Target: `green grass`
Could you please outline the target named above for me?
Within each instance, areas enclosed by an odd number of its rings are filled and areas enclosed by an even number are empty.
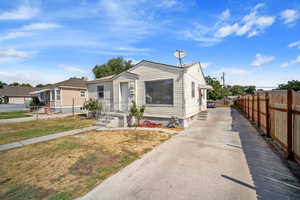
[[[13,111],[11,112],[0,112],[0,119],[7,119],[18,118],[29,117],[31,116],[29,112],[27,111]]]
[[[52,134],[65,131],[91,126],[94,122],[94,120],[83,118],[85,117],[76,116],[74,117],[69,117],[53,119],[45,120],[37,120],[25,122],[13,123],[9,123],[1,124],[0,129],[0,144],[5,144],[31,138]]]

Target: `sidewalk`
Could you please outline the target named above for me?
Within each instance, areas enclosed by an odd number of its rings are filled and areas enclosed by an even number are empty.
[[[16,118],[10,119],[2,119],[0,120],[0,124],[3,123],[12,123],[21,122],[32,121],[37,119],[35,115],[31,116],[33,117]],[[73,114],[71,113],[66,113],[64,114],[56,114],[50,115],[42,114],[38,115],[38,119],[41,120],[45,120],[49,119],[60,118],[70,116]]]

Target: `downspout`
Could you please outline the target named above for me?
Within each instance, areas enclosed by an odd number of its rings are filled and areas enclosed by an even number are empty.
[[[183,121],[185,118],[185,114],[186,108],[185,110],[186,105],[185,96],[185,88],[184,81],[185,67],[182,72],[182,103],[183,101],[182,106],[182,117]]]

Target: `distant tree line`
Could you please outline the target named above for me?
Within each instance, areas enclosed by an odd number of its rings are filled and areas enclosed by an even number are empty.
[[[217,79],[209,76],[206,76],[205,79],[207,84],[211,86],[212,86],[213,90],[208,90],[208,99],[216,100],[221,99],[225,98],[224,97],[240,95],[247,93],[253,94],[256,90],[256,87],[254,86],[250,86],[232,85],[226,85],[224,88],[221,84]]]
[[[4,82],[0,81],[0,88],[2,88],[6,86],[13,86],[17,87],[15,86],[24,87],[33,87],[31,84],[27,83],[21,83],[15,82],[8,84]],[[50,85],[52,84],[40,84],[36,85],[36,87],[45,87]]]

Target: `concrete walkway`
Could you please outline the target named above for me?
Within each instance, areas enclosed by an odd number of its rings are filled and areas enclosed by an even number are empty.
[[[241,199],[245,200],[260,199],[272,200],[291,199],[300,199],[300,185],[292,174],[285,166],[280,159],[269,147],[247,120],[236,111],[229,108],[218,108],[210,110],[208,120],[201,121],[197,121],[183,133],[175,136],[169,140],[119,172],[106,180],[85,196],[80,199],[85,200],[153,200],[196,200],[203,199],[207,200],[214,199]]]
[[[0,145],[0,151],[7,150],[24,146],[37,143],[55,139],[66,136],[78,134],[78,133],[88,131],[93,130],[98,128],[98,126],[92,126],[90,127],[83,128],[67,131],[66,131],[54,134],[51,134],[43,136],[25,140],[20,141],[2,145]]]
[[[32,117],[13,118],[11,119],[2,119],[0,120],[0,124],[3,123],[10,123],[23,122],[36,120],[37,118],[34,114]],[[49,119],[60,118],[70,116],[73,114],[71,113],[66,113],[64,114],[55,114],[51,115],[43,114],[38,115],[38,118],[40,120],[45,120]]]

